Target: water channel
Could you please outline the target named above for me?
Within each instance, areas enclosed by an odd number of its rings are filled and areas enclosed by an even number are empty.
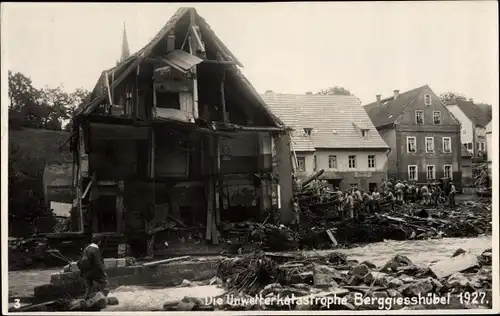
[[[413,240],[397,241],[391,240],[343,250],[339,250],[346,254],[350,260],[353,259],[360,261],[368,260],[378,266],[385,263],[396,254],[405,255],[415,263],[429,264],[432,262],[450,258],[457,249],[461,248],[476,255],[480,255],[485,249],[492,248],[492,236],[483,236],[471,238],[449,238],[422,240]],[[308,251],[303,254],[310,257],[316,254],[324,255],[334,250],[319,250],[317,251]]]

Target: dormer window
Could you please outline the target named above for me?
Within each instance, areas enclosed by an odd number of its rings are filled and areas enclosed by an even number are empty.
[[[304,132],[305,136],[311,136],[313,129],[314,128],[304,128]]]
[[[362,137],[364,137],[368,136],[368,134],[369,130],[367,129],[362,129],[361,132]]]

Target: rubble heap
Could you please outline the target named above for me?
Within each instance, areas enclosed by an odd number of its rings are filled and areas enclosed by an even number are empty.
[[[357,215],[354,219],[342,220],[342,217],[336,206],[336,196],[328,187],[327,182],[311,178],[305,185],[295,191],[295,195],[301,210],[301,248],[331,248],[332,242],[326,231],[332,228],[334,237],[338,243],[345,245],[383,241],[385,239],[399,240],[450,237],[473,237],[483,234],[490,234],[492,230],[492,222],[491,200],[485,201],[467,201],[455,207],[450,207],[446,205],[428,206],[418,203],[396,204],[393,210],[382,204],[380,212],[373,214],[365,212],[360,205],[356,205]]]
[[[203,306],[193,301],[189,310],[206,310],[210,309],[235,310],[264,309],[277,310],[281,309],[310,310],[325,309],[342,310],[381,309],[381,301],[401,298],[400,303],[385,305],[384,309],[441,309],[492,308],[491,290],[492,286],[491,249],[487,249],[478,257],[462,250],[455,253],[453,257],[434,263],[429,266],[414,263],[406,256],[397,255],[380,268],[367,261],[359,263],[355,260],[348,260],[344,254],[335,252],[323,257],[309,258],[288,258],[287,262],[280,264],[264,253],[243,256],[236,259],[230,259],[220,264],[218,275],[220,282],[229,292],[220,296],[224,303],[216,306]],[[271,304],[241,304],[243,298],[249,302],[256,297],[261,298],[283,298]],[[418,301],[417,297],[428,297],[432,294],[441,298],[440,302],[427,303]],[[356,298],[376,298],[370,302],[362,304],[356,303]],[[472,293],[479,293],[479,300],[466,299]],[[328,297],[346,298],[335,300],[331,299],[329,304]],[[168,309],[175,310],[174,304],[169,304]],[[232,294],[232,302],[228,301],[228,293]],[[303,304],[306,298],[309,303]]]
[[[273,260],[266,256],[265,256],[263,252],[257,252],[259,253],[250,254],[243,257],[224,259],[219,265],[217,271],[217,275],[220,279],[225,280],[227,287],[231,290],[239,291],[243,290],[250,295],[254,295],[258,293],[262,284],[270,284],[277,281],[279,274],[278,264]]]

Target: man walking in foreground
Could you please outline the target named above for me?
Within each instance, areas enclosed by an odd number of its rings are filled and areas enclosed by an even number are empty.
[[[105,271],[104,263],[99,246],[101,245],[103,237],[99,235],[95,235],[92,239],[92,243],[83,250],[82,256],[78,262],[78,267],[81,271],[81,275],[86,281],[86,288],[85,299],[89,299],[94,292],[100,292],[106,296],[108,295],[107,284],[108,284],[107,275]]]

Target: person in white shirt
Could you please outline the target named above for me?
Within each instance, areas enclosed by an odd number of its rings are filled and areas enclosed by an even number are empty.
[[[405,187],[403,183],[401,183],[401,179],[400,181],[399,179],[394,187],[396,192],[396,197],[398,202],[402,202],[404,197],[404,187]]]
[[[424,205],[428,205],[430,201],[430,198],[431,194],[429,193],[429,189],[427,185],[424,184],[421,188],[420,190],[422,195]]]
[[[379,204],[380,197],[380,193],[376,190],[375,189],[372,193],[373,205],[374,211],[377,212],[380,210],[380,202]]]
[[[455,199],[456,189],[453,183],[451,182],[450,181],[449,188],[449,205],[451,206],[455,206]]]

